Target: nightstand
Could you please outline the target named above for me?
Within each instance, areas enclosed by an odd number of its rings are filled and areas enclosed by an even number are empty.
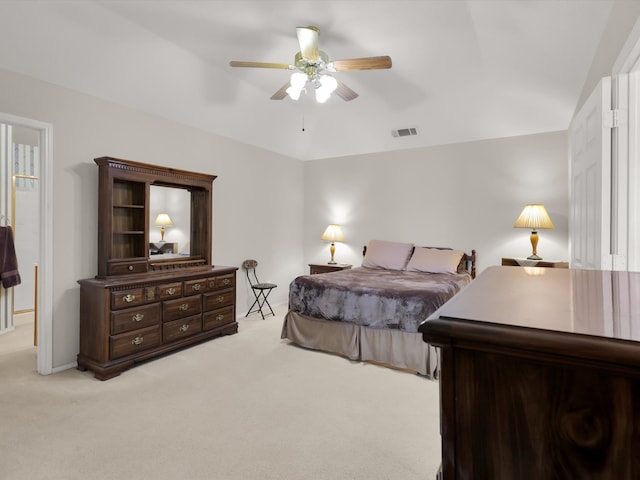
[[[326,263],[322,264],[309,264],[310,270],[310,275],[332,272],[343,270],[351,269],[353,265],[349,264],[331,264]]]
[[[502,266],[521,266],[536,267],[559,268],[568,268],[568,262],[564,261],[535,260],[531,260],[524,258],[506,258],[502,257]]]

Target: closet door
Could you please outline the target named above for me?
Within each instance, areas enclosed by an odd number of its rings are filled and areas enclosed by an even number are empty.
[[[608,270],[612,269],[611,243],[611,128],[605,121],[605,116],[611,115],[611,77],[604,77],[572,121],[569,132],[569,138],[571,150],[570,167],[570,263],[572,268],[603,269]]]

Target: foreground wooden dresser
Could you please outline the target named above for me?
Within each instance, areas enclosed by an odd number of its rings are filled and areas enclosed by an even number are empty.
[[[441,429],[443,453],[441,479],[507,480],[586,479],[613,480],[640,478],[640,277],[638,273],[536,268],[491,267],[419,327],[425,341],[441,348]]]
[[[77,358],[78,369],[92,371],[97,378],[104,380],[119,374],[136,363],[217,336],[236,333],[239,329],[235,316],[236,288],[236,267],[213,266],[211,262],[212,248],[212,186],[215,176],[108,157],[94,159],[99,169],[98,198],[98,273],[95,278],[79,280],[80,288],[80,351]],[[150,243],[152,208],[170,209],[184,230],[188,230],[188,254],[175,254],[176,245],[164,252],[163,244]]]

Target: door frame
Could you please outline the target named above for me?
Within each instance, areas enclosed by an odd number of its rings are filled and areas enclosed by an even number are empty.
[[[40,249],[40,259],[38,297],[38,323],[37,370],[39,374],[46,375],[53,373],[53,270],[53,155],[52,142],[53,128],[52,124],[0,112],[0,123],[30,128],[39,131],[41,164],[40,169],[40,216],[39,220],[41,236]]]

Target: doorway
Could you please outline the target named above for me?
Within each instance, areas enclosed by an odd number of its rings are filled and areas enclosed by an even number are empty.
[[[49,374],[53,372],[52,343],[52,236],[52,161],[51,148],[52,126],[46,123],[0,113],[0,213],[0,226],[12,228],[21,283],[10,289],[0,288],[0,332],[11,336],[17,325],[22,330],[32,328],[33,335],[20,338],[32,338],[36,351],[36,367],[39,374]]]

